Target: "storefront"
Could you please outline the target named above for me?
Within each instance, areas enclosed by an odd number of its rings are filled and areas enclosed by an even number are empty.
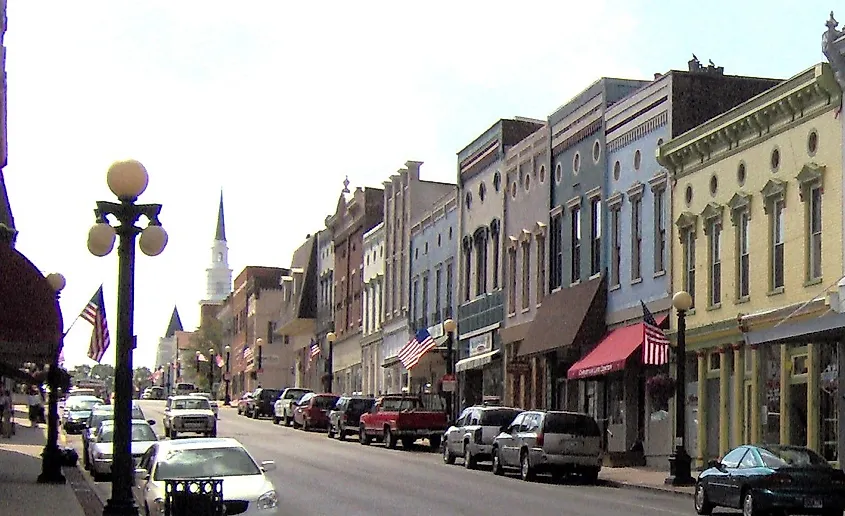
[[[468,336],[459,340],[460,360],[456,363],[455,370],[458,375],[459,393],[459,407],[462,408],[481,403],[484,397],[503,397],[503,364],[500,352],[499,330],[496,329],[472,336]]]
[[[409,372],[410,385],[409,392],[428,394],[439,392],[439,385],[440,379],[446,374],[446,342],[448,338],[443,327],[443,323],[439,323],[427,328],[427,330],[437,345],[422,356],[416,366]]]
[[[407,318],[395,317],[386,322],[382,329],[382,389],[385,394],[399,393],[407,389],[409,384],[408,371],[404,368],[397,355],[400,350],[406,345],[410,338],[407,322]]]
[[[333,344],[332,351],[332,368],[333,380],[332,389],[334,393],[339,394],[351,395],[360,392],[362,388],[362,370],[361,363],[362,359],[359,333],[353,333],[342,341],[338,341]]]

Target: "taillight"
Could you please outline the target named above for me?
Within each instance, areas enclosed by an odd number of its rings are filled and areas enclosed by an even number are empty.
[[[474,435],[473,438],[475,443],[481,443],[482,439],[483,433],[481,428],[479,428],[474,431]]]
[[[771,484],[778,485],[784,485],[792,483],[792,478],[785,474],[777,473],[769,476],[769,480]]]
[[[540,447],[544,446],[544,435],[542,432],[538,432],[536,436],[536,445]]]

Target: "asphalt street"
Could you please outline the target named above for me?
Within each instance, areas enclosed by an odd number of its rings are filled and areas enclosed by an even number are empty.
[[[363,446],[351,437],[345,442],[329,439],[324,432],[306,432],[276,425],[270,420],[253,420],[236,414],[237,410],[221,407],[217,434],[222,437],[234,437],[244,444],[257,461],[274,460],[278,469],[267,474],[276,487],[282,506],[281,514],[293,516],[414,515],[459,515],[476,516],[483,511],[493,510],[496,514],[573,516],[638,515],[693,515],[692,499],[646,491],[563,483],[555,484],[548,478],[529,483],[514,477],[496,477],[484,466],[479,470],[467,470],[458,463],[452,466],[444,465],[439,455],[422,447],[412,451],[386,449],[380,445]],[[162,417],[164,401],[140,401],[147,418],[157,420],[156,432],[163,436]],[[102,482],[96,485],[104,499],[110,495],[110,483]],[[69,436],[69,442],[82,449],[78,436]]]

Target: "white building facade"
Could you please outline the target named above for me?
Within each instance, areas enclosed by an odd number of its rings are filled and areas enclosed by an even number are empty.
[[[384,248],[385,242],[384,223],[380,223],[364,235],[363,240],[363,311],[361,344],[362,348],[363,394],[380,394],[384,392],[384,377],[382,365],[383,359],[381,328],[384,321],[383,299],[384,279]]]

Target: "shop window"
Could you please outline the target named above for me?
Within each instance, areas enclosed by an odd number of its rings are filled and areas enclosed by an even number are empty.
[[[808,371],[809,363],[807,354],[800,354],[792,357],[792,370],[791,372],[793,376],[807,375]]]
[[[715,351],[710,353],[709,358],[709,363],[708,367],[709,371],[714,372],[719,371],[721,366],[721,352]]]
[[[608,416],[609,420],[609,424],[613,425],[624,424],[625,409],[624,396],[624,382],[622,377],[613,379],[608,382],[608,395],[609,411]]]
[[[780,443],[780,419],[781,376],[780,372],[781,350],[781,345],[773,344],[759,348],[764,356],[764,382],[765,404],[763,416],[765,422],[763,430],[763,442]]]
[[[820,436],[821,454],[829,461],[838,461],[838,437],[839,433],[838,400],[839,396],[838,389],[838,355],[837,346],[833,344],[818,345],[819,353],[819,368],[821,372],[819,413],[820,419]]]

